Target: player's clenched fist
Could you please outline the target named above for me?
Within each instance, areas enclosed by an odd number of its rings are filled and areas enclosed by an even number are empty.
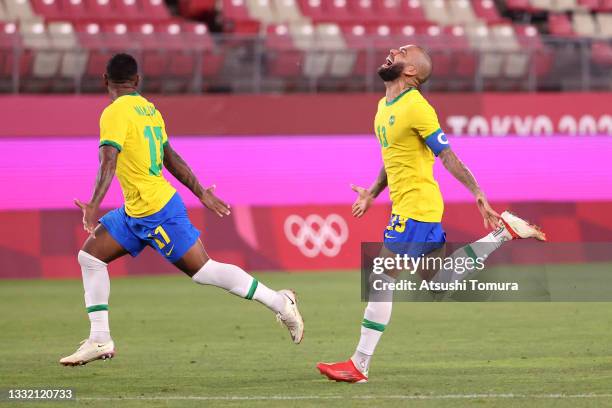
[[[230,206],[226,203],[214,195],[215,185],[210,186],[212,187],[205,188],[203,193],[200,198],[200,200],[204,206],[205,206],[210,210],[216,213],[220,217],[230,214]]]
[[[358,218],[362,216],[369,208],[374,200],[374,197],[369,191],[362,187],[351,184],[351,189],[359,195],[356,200],[352,206],[352,215]]]
[[[83,203],[79,200],[75,198],[74,203],[83,211],[83,217],[82,221],[84,230],[90,234],[92,238],[95,238],[94,232],[96,225],[96,218],[97,208],[89,204]]]

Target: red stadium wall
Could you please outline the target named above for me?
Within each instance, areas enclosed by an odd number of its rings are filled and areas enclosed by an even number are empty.
[[[350,216],[350,202],[296,202],[279,205],[263,203],[253,206],[251,201],[238,202],[230,218],[219,220],[200,207],[189,209],[194,223],[203,233],[202,237],[210,253],[220,260],[236,263],[250,270],[301,270],[354,269],[359,267],[359,246],[361,241],[379,241],[389,213],[388,205],[382,202],[364,219],[356,220]],[[251,135],[336,135],[351,144],[349,135],[369,134],[378,95],[344,95],[232,96],[155,96],[151,98],[164,114],[170,135],[244,135],[244,141]],[[612,120],[609,94],[589,94],[513,95],[491,94],[442,95],[434,94],[429,97],[438,110],[442,124],[449,134],[550,136],[550,140],[567,135],[601,135],[582,139],[590,146],[612,134]],[[51,209],[46,206],[45,191],[40,191],[40,205],[22,206],[4,206],[0,213],[0,278],[55,278],[80,276],[75,255],[86,236],[81,227],[79,212],[71,208],[69,198],[64,206]],[[100,112],[109,101],[105,96],[0,96],[1,117],[0,138],[4,137],[5,148],[21,138],[34,149],[42,138],[66,142],[65,137],[83,138],[92,144],[91,160],[95,161],[95,140]],[[552,242],[612,241],[612,203],[606,194],[598,202],[583,196],[571,185],[567,185],[573,192],[553,201],[536,198],[526,201],[503,202],[506,198],[493,198],[497,209],[508,208],[543,226]],[[444,222],[450,242],[471,241],[485,233],[474,204],[461,199],[447,203]],[[29,158],[10,158],[0,163],[0,179],[11,194],[37,184],[44,172],[22,172],[19,167],[31,163],[32,151]],[[148,248],[141,257],[134,259],[127,257],[114,263],[110,270],[113,275],[168,273],[175,270]],[[559,179],[578,171],[584,175],[584,185],[594,191],[612,191],[608,176],[602,177],[602,163],[578,170],[570,166],[560,172],[557,166],[544,176]],[[544,149],[540,155],[559,157],[559,152]],[[512,170],[506,169],[506,183],[514,180]],[[326,223],[332,229],[320,236],[320,227]],[[489,148],[486,155],[503,157],[503,151],[493,153]],[[69,150],[64,162],[72,163]],[[239,188],[226,183],[219,188]],[[609,151],[609,143],[597,144]],[[75,183],[74,178],[66,178],[65,183]],[[541,177],[529,183],[544,182]],[[49,184],[49,192],[58,189]],[[526,139],[525,147],[533,145]],[[610,152],[599,152],[609,157]]]
[[[173,135],[209,135],[358,134],[371,133],[373,117],[380,94],[313,94],[309,95],[259,95],[153,96],[149,97],[163,113],[169,133]],[[448,134],[478,134],[485,135],[612,134],[611,97],[609,93],[485,94],[426,94],[437,110],[442,125]],[[0,97],[0,111],[3,115],[0,136],[80,136],[97,134],[99,115],[110,100],[105,96],[10,96]]]

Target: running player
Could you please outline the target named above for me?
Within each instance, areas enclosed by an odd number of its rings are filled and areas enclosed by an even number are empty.
[[[545,241],[545,236],[538,228],[506,211],[500,215],[493,210],[471,172],[455,154],[441,128],[435,111],[417,88],[427,81],[432,71],[432,63],[428,54],[419,46],[407,45],[391,51],[384,64],[379,67],[378,72],[386,87],[386,95],[379,101],[374,126],[376,135],[380,143],[384,165],[377,179],[369,189],[352,186],[358,197],[352,207],[354,217],[362,217],[377,196],[388,186],[392,203],[392,215],[389,224],[385,229],[383,255],[390,256],[396,253],[417,257],[423,254],[444,256],[446,236],[441,224],[443,201],[439,187],[433,176],[433,165],[436,157],[440,158],[445,168],[472,193],[484,221],[485,228],[494,229],[487,236],[454,252],[450,257],[479,258],[484,259],[505,242],[516,238],[534,238]],[[374,301],[369,301],[362,321],[361,336],[355,352],[349,360],[334,364],[320,363],[316,366],[321,373],[334,381],[367,383],[370,361],[378,342],[390,319],[392,308],[392,291],[388,291]],[[448,282],[465,279],[467,274],[444,269],[434,272],[433,281]],[[399,272],[395,270],[380,276],[391,283],[395,282]]]
[[[113,102],[102,113],[100,121],[99,168],[93,195],[89,203],[74,202],[83,211],[83,228],[90,234],[78,255],[83,280],[85,303],[91,325],[89,338],[83,341],[76,352],[59,360],[62,365],[81,365],[99,359],[113,358],[115,346],[111,338],[108,319],[110,286],[107,264],[126,254],[137,256],[148,244],[198,284],[217,286],[246,299],[254,299],[271,309],[288,329],[294,343],[301,343],[304,326],[298,307],[295,293],[290,290],[271,290],[237,266],[218,262],[209,258],[199,238],[200,233],[191,223],[181,197],[164,177],[161,170],[164,165],[174,177],[191,190],[203,205],[221,217],[230,215],[230,207],[214,194],[215,185],[204,189],[186,163],[170,145],[162,116],[152,103],[136,92],[139,82],[137,62],[131,55],[117,54],[108,61],[104,81]],[[125,205],[108,213],[98,220],[97,212],[115,174],[119,180],[125,200]]]

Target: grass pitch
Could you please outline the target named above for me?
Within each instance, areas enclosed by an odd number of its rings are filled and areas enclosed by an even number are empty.
[[[287,332],[275,323],[273,314],[259,304],[242,300],[215,288],[195,285],[183,275],[113,279],[110,302],[112,334],[117,346],[117,356],[110,362],[99,361],[80,368],[61,367],[57,359],[73,351],[80,340],[88,336],[88,322],[84,311],[81,281],[0,281],[0,388],[74,388],[78,402],[43,402],[37,406],[146,407],[235,406],[389,406],[408,405],[416,407],[445,406],[521,407],[612,406],[612,361],[610,342],[612,331],[612,303],[398,303],[372,363],[369,385],[353,385],[329,382],[316,371],[315,363],[349,358],[357,342],[364,306],[359,300],[359,274],[358,273],[258,274],[258,279],[274,288],[295,288],[306,323],[305,341],[297,347],[291,343]],[[0,402],[22,407],[35,404]]]

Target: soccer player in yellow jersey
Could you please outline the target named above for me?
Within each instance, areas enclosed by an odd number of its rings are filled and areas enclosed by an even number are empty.
[[[103,79],[113,102],[104,110],[100,119],[99,169],[92,198],[88,203],[74,202],[83,211],[83,227],[90,235],[77,256],[82,272],[85,302],[90,322],[90,335],[73,354],[59,360],[62,365],[81,365],[99,359],[112,358],[115,352],[115,345],[111,338],[108,318],[110,286],[107,264],[127,254],[135,257],[148,245],[199,284],[217,286],[246,299],[254,299],[271,309],[288,329],[293,342],[300,343],[303,336],[303,321],[297,306],[296,294],[290,290],[271,290],[237,266],[218,262],[209,258],[199,238],[199,232],[191,223],[181,198],[162,173],[162,167],[166,167],[169,172],[196,195],[203,205],[221,217],[230,214],[230,207],[214,195],[214,186],[204,188],[185,162],[170,145],[162,116],[152,103],[137,93],[139,79],[137,63],[131,55],[118,54],[109,59]],[[97,212],[115,174],[120,182],[126,205],[105,214],[98,222]]]
[[[484,227],[494,229],[487,236],[454,252],[449,258],[479,258],[483,260],[506,241],[521,238],[533,238],[544,240],[545,236],[539,229],[507,211],[500,215],[492,209],[473,175],[453,151],[439,123],[435,110],[417,89],[425,83],[432,73],[432,62],[426,51],[414,44],[391,50],[384,64],[379,67],[378,72],[386,87],[386,95],[379,101],[374,126],[375,134],[380,144],[384,166],[377,179],[369,189],[352,186],[358,197],[352,208],[354,217],[361,217],[368,209],[375,198],[388,186],[392,205],[392,213],[389,224],[384,231],[384,246],[381,256],[406,255],[412,257],[427,255],[444,256],[446,237],[441,224],[443,212],[443,199],[438,185],[433,176],[433,165],[436,157],[440,158],[445,168],[472,193],[484,221]],[[388,289],[373,301],[370,297],[362,322],[361,336],[355,352],[349,360],[334,364],[319,363],[316,368],[331,380],[355,383],[367,382],[370,359],[383,332],[391,317],[393,292]],[[467,277],[467,272],[441,269],[433,272],[433,277],[426,278],[436,282],[461,281]],[[400,271],[392,270],[380,276],[387,282],[394,283]]]

